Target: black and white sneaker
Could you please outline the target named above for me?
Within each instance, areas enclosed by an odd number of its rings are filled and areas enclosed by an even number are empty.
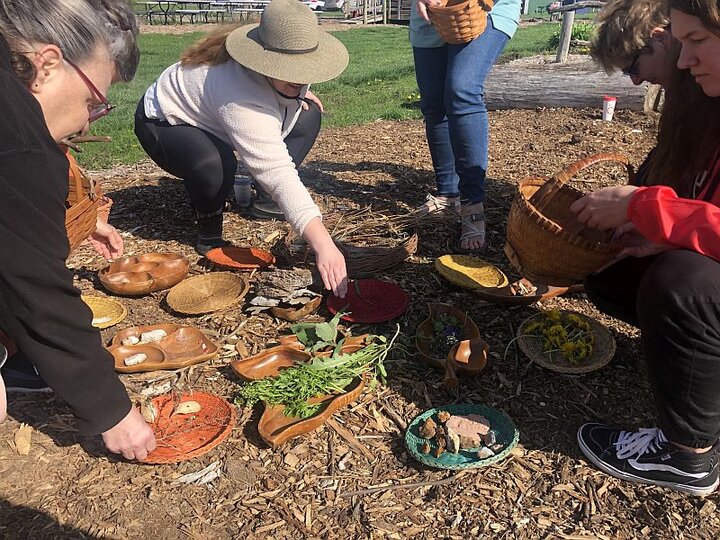
[[[588,423],[579,428],[577,435],[579,447],[586,457],[602,470],[611,475],[628,481],[662,486],[698,496],[710,495],[718,487],[718,453],[715,447],[709,451],[701,454],[686,452],[669,442],[662,431],[656,428],[642,429],[635,432],[623,430],[595,423]]]
[[[15,392],[51,392],[51,389],[37,371],[34,365],[19,353],[8,358],[0,370],[6,389],[6,393]]]

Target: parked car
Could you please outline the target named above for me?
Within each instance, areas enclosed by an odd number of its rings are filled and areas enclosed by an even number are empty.
[[[321,11],[325,8],[325,4],[324,0],[303,0],[303,3],[309,7],[314,11]]]

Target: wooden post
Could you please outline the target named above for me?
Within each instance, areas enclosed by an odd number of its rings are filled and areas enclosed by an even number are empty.
[[[575,10],[571,11],[564,11],[563,16],[559,46],[556,58],[556,63],[563,63],[567,61],[575,15]]]
[[[366,25],[368,21],[368,2],[372,0],[363,0],[363,24]]]
[[[388,8],[388,4],[387,0],[381,0],[382,2],[382,21],[385,26],[387,24]]]

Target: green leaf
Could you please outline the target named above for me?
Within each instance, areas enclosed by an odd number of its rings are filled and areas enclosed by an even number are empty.
[[[323,341],[328,342],[334,343],[337,336],[337,328],[336,324],[332,324],[334,320],[329,323],[320,323],[315,326],[315,332],[318,338]]]

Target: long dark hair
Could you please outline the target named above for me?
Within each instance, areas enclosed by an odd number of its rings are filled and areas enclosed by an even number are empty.
[[[707,97],[688,70],[676,70],[673,80],[666,93],[666,98],[659,125],[658,142],[652,158],[646,184],[651,185],[669,185],[682,197],[692,197],[695,178],[703,175],[706,168],[720,147],[720,98]]]
[[[710,173],[707,169],[720,148],[720,98],[707,97],[688,70],[677,70],[666,94],[666,100],[660,121],[657,146],[652,159],[646,185],[667,185],[673,188],[680,197],[692,197],[699,194],[693,192],[696,179]],[[666,0],[667,10],[674,9],[699,18],[709,30],[720,35],[720,0]],[[720,178],[708,178],[706,182],[715,183],[720,182]]]
[[[667,10],[674,9],[699,18],[705,27],[716,34],[720,34],[720,0],[666,0]]]

